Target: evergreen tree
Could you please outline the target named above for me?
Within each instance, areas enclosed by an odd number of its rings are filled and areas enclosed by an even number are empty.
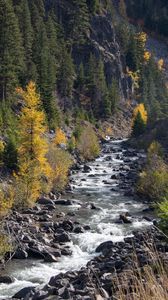
[[[3,160],[5,167],[9,168],[12,171],[17,170],[18,166],[18,154],[16,142],[14,136],[10,135],[6,144],[5,145],[3,156]]]
[[[62,58],[60,62],[58,78],[58,83],[59,91],[62,97],[71,97],[75,78],[75,71],[73,61],[70,53],[69,53],[65,47],[63,47],[62,52]]]
[[[13,6],[11,0],[0,0],[0,25],[1,23],[0,30],[0,100],[6,100],[15,87],[19,80],[19,78],[23,69],[24,62],[23,59],[23,52],[22,41],[20,32],[18,24],[18,20],[14,12]]]
[[[79,67],[79,69],[77,79],[77,87],[81,93],[84,89],[85,79],[85,75],[83,63],[81,63]]]
[[[70,38],[76,43],[82,43],[85,41],[85,37],[87,32],[89,29],[89,17],[88,8],[86,2],[86,0],[72,0],[73,6],[73,8],[70,14]]]
[[[94,14],[98,11],[99,7],[99,0],[88,0],[86,1],[89,9],[90,13]]]
[[[23,41],[24,51],[25,64],[26,66],[23,77],[23,82],[24,84],[29,82],[31,80],[35,80],[37,76],[36,73],[36,68],[34,63],[33,62],[32,52],[33,42],[33,29],[31,23],[31,17],[29,8],[27,0],[22,0],[20,5],[19,6],[18,13],[19,23]]]
[[[140,135],[144,133],[146,126],[145,122],[144,121],[140,112],[139,110],[136,116],[134,121],[132,130],[132,134],[134,137],[138,137]]]

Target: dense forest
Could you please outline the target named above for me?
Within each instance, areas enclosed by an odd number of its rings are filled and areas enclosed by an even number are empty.
[[[119,160],[113,171],[118,173],[111,174],[110,180],[118,180],[115,186],[110,187],[112,193],[122,192],[125,197],[134,197],[154,211],[158,219],[157,227],[166,235],[168,231],[168,155],[167,151],[168,143],[167,129],[168,119],[168,63],[167,59],[168,49],[168,5],[166,0],[143,0],[139,1],[127,0],[0,0],[0,225],[0,260],[11,258],[11,254],[18,259],[11,246],[7,223],[12,224],[13,220],[20,224],[24,223],[22,212],[28,215],[29,223],[39,221],[40,234],[45,232],[47,239],[50,233],[54,241],[58,238],[54,231],[58,229],[59,237],[64,229],[72,233],[74,225],[63,218],[76,215],[63,213],[60,226],[53,219],[52,211],[56,209],[55,201],[66,201],[59,198],[67,191],[71,191],[72,176],[75,172],[88,173],[93,169],[87,165],[91,163],[96,170],[93,160],[107,154],[104,161],[112,169],[112,164]],[[108,148],[104,148],[107,142],[128,138],[122,149],[115,144]],[[113,224],[133,224],[128,213],[120,215],[120,220]],[[31,258],[33,250],[19,249],[22,258]],[[57,262],[54,256],[46,257],[44,252],[45,262]],[[70,253],[67,246],[62,250],[60,241],[58,252]],[[89,206],[92,211],[100,211],[92,202]],[[53,226],[43,224],[52,218]],[[91,173],[87,176],[92,180],[97,175]],[[78,228],[76,233],[85,233],[84,229]],[[103,180],[100,184],[109,185],[108,180]],[[36,203],[47,206],[39,209]],[[84,178],[80,182],[81,186],[88,179]],[[109,255],[109,249],[102,254]],[[101,176],[106,176],[106,168]],[[112,299],[105,296],[99,299]],[[14,246],[19,243],[15,238]],[[32,242],[26,240],[26,246]],[[90,190],[85,196],[90,197]],[[146,220],[150,222],[149,215]],[[120,250],[120,244],[116,250]],[[40,251],[38,247],[37,257]],[[110,158],[111,154],[116,156]]]

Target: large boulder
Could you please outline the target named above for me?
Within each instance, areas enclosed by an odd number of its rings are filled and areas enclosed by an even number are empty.
[[[35,291],[35,287],[31,286],[27,287],[26,287],[22,289],[18,292],[11,298],[16,299],[23,299],[27,296],[29,295],[27,294],[31,294],[30,293]],[[27,299],[29,299],[28,297]]]
[[[107,241],[102,243],[96,248],[95,252],[96,250],[96,253],[102,252],[102,251],[111,249],[113,246],[114,245],[112,241]]]
[[[72,241],[71,240],[69,235],[65,232],[62,233],[57,235],[55,235],[55,237],[54,242],[65,243]]]
[[[54,205],[54,201],[48,198],[42,197],[43,198],[39,198],[37,202],[39,203],[37,204],[46,205]]]
[[[44,259],[45,262],[49,263],[58,262],[57,258],[52,254],[50,253],[46,253]]]
[[[2,283],[6,284],[10,284],[14,282],[16,280],[11,276],[5,275],[7,276],[0,276],[0,285]]]

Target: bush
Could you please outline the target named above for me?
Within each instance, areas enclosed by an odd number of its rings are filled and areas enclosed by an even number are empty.
[[[1,183],[0,190],[0,219],[2,219],[8,212],[11,207],[12,207],[14,199],[14,194],[12,186],[6,185],[8,184],[4,185],[6,184],[2,185]]]
[[[166,196],[161,203],[158,204],[158,214],[161,220],[160,223],[160,225],[163,231],[164,230],[167,234],[168,232],[168,195],[166,195]]]
[[[93,130],[91,126],[87,126],[82,132],[80,137],[78,145],[78,149],[81,155],[84,159],[93,159],[99,155],[100,151],[100,147],[99,142],[94,130]]]
[[[50,165],[53,172],[52,179],[51,178],[52,181],[53,191],[59,191],[63,190],[66,185],[68,181],[68,172],[73,162],[72,161],[71,155],[66,151],[58,148],[56,146],[52,145],[47,155],[48,160],[49,164]]]
[[[168,167],[166,163],[164,161],[162,157],[162,151],[161,147],[158,142],[153,142],[150,146],[148,150],[147,164],[145,169],[140,175],[140,177],[137,188],[138,192],[143,195],[148,197],[150,200],[155,201],[162,201],[163,197],[168,194]]]

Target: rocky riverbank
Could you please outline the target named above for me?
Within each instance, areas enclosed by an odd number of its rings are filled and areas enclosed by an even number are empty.
[[[11,253],[12,259],[24,261],[30,259],[39,260],[43,263],[48,264],[53,264],[61,261],[62,257],[68,256],[70,259],[72,255],[71,243],[74,236],[83,236],[93,234],[91,223],[87,223],[87,215],[93,214],[98,217],[103,210],[96,201],[90,201],[88,192],[85,201],[77,200],[73,190],[76,176],[83,174],[79,183],[79,187],[85,184],[87,180],[91,181],[91,186],[97,177],[101,178],[101,182],[103,189],[108,190],[108,198],[112,194],[117,195],[117,191],[121,193],[123,200],[135,198],[134,187],[138,174],[145,160],[145,155],[142,151],[138,153],[134,150],[125,145],[120,146],[114,145],[109,142],[103,146],[101,155],[103,159],[101,166],[99,161],[95,162],[95,173],[92,172],[93,167],[91,163],[83,165],[78,164],[72,169],[70,179],[70,188],[64,199],[60,199],[57,195],[51,194],[46,198],[44,197],[40,199],[35,207],[31,209],[26,209],[21,212],[14,211],[6,220],[6,228],[11,235],[15,251]],[[119,272],[133,264],[133,248],[137,254],[140,264],[144,264],[149,262],[149,258],[145,247],[144,241],[151,245],[154,243],[159,251],[167,251],[167,245],[163,241],[163,236],[153,228],[149,230],[148,235],[143,232],[137,230],[123,240],[119,242],[115,243],[108,239],[101,243],[95,242],[93,252],[95,257],[88,264],[79,271],[65,272],[51,278],[48,284],[43,287],[39,287],[33,286],[26,288],[15,294],[14,298],[19,299],[105,299],[112,299],[111,280],[115,270]],[[129,212],[122,209],[120,213],[115,217],[110,225],[111,229],[116,226],[129,226],[133,228],[134,222],[138,220],[141,222],[146,219],[151,225],[153,216],[148,214],[149,211],[147,207],[139,211],[138,215],[134,215]],[[5,271],[0,278],[0,283],[11,284],[15,279],[5,274]],[[86,215],[84,223],[79,221],[78,214]],[[97,175],[100,167],[103,167],[102,174]],[[131,207],[131,201],[124,204]]]
[[[64,274],[62,273],[56,276],[51,277],[50,281],[42,289],[31,287],[25,288],[15,294],[13,298],[18,299],[28,299],[35,300],[48,299],[59,300],[63,299],[84,300],[92,300],[109,299],[113,300],[113,291],[112,287],[116,278],[116,274],[119,274],[124,271],[129,270],[135,267],[135,259],[141,268],[145,265],[154,265],[160,260],[167,262],[168,257],[164,254],[168,251],[168,244],[164,242],[164,236],[159,232],[157,232],[155,228],[152,228],[144,232],[134,232],[134,237],[125,238],[123,242],[115,243],[108,241],[101,244],[95,249],[96,252],[101,253],[87,264],[87,266],[79,271],[69,272]],[[157,257],[150,256],[153,249],[157,249]]]

